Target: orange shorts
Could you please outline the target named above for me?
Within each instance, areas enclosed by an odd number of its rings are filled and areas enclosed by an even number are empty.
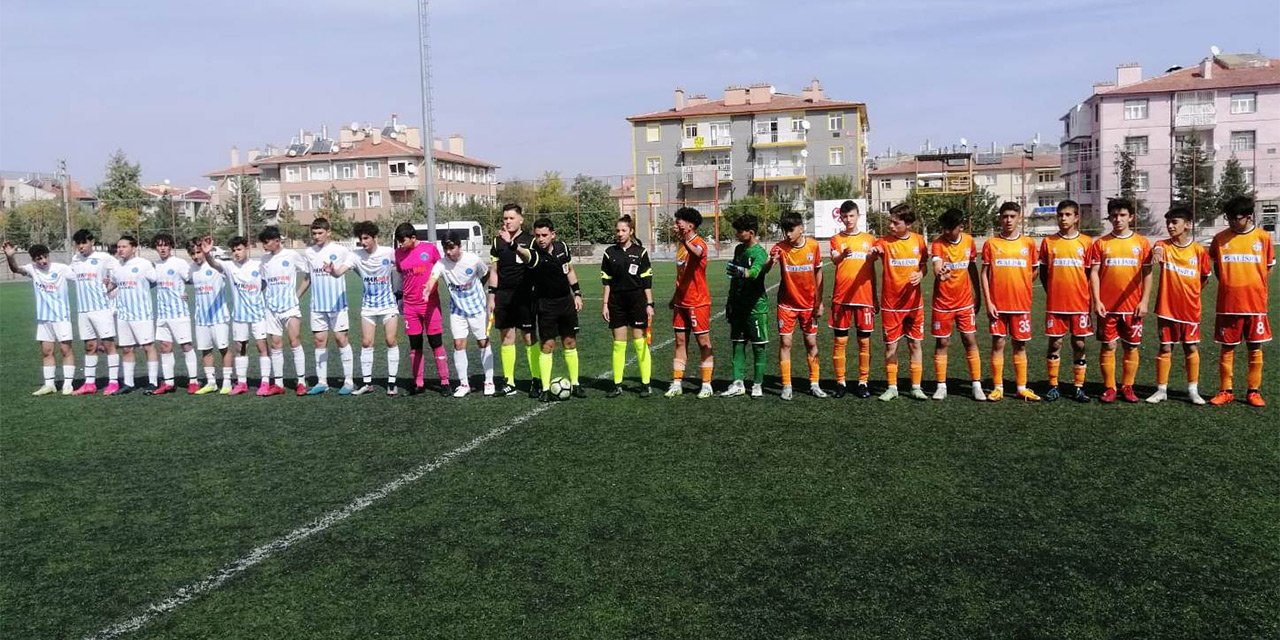
[[[1199,323],[1182,322],[1158,317],[1158,326],[1159,340],[1161,344],[1174,344],[1178,343],[1189,344],[1199,343],[1201,338]]]
[[[694,307],[675,307],[673,311],[673,329],[678,332],[690,332],[696,335],[708,333],[711,327],[710,316],[710,305]]]
[[[1238,345],[1242,340],[1249,343],[1261,343],[1270,341],[1272,336],[1268,315],[1251,315],[1217,314],[1215,318],[1214,341],[1226,345]]]
[[[903,337],[918,341],[923,339],[923,326],[924,310],[923,308],[907,311],[882,310],[882,324],[885,342],[892,343],[899,341]]]
[[[1046,313],[1045,335],[1052,338],[1064,337],[1069,334],[1074,337],[1089,337],[1093,332],[1090,313],[1071,314],[1063,313]]]
[[[1143,330],[1142,321],[1135,322],[1133,314],[1109,314],[1098,319],[1096,330],[1096,335],[1099,341],[1109,343],[1118,339],[1130,345],[1140,345],[1142,338]]]
[[[939,338],[945,338],[951,336],[954,327],[962,333],[971,334],[976,332],[976,315],[974,309],[971,307],[966,309],[944,311],[933,309],[931,313],[932,317],[931,332],[932,337]]]
[[[858,333],[869,334],[874,330],[874,315],[872,307],[841,304],[833,302],[829,318],[829,328],[847,331],[854,327]]]
[[[990,335],[994,337],[1010,337],[1017,342],[1026,342],[1032,338],[1031,313],[1000,313],[997,319],[990,321]]]
[[[804,335],[817,335],[817,324],[814,310],[799,310],[786,308],[781,306],[776,309],[779,335],[791,335],[798,323]]]

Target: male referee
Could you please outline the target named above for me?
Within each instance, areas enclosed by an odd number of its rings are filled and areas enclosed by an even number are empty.
[[[552,401],[549,389],[552,377],[553,355],[557,335],[561,341],[573,397],[586,398],[586,392],[579,383],[579,360],[576,348],[576,336],[578,329],[578,314],[582,306],[581,290],[567,245],[557,240],[552,221],[544,217],[534,222],[534,243],[528,248],[512,243],[509,232],[502,230],[501,237],[522,259],[528,270],[528,276],[533,282],[538,333],[542,340],[539,367],[541,378],[541,402]]]
[[[503,206],[500,234],[503,238],[495,238],[490,254],[494,268],[489,269],[488,296],[488,311],[501,336],[500,357],[505,384],[496,392],[498,396],[515,395],[516,333],[518,328],[523,334],[531,379],[529,398],[537,398],[541,387],[539,378],[537,348],[534,344],[533,284],[526,276],[526,260],[516,252],[515,247],[521,247],[528,251],[532,239],[522,228],[523,218],[521,205],[512,203]]]

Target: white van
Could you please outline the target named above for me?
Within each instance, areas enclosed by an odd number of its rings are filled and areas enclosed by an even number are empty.
[[[457,233],[462,239],[462,248],[467,251],[473,252],[483,256],[488,254],[489,248],[483,237],[482,229],[478,222],[472,221],[452,221],[450,222],[438,222],[437,226],[435,242],[442,251],[441,241],[450,233]],[[415,223],[414,227],[418,232],[419,240],[428,239],[428,225],[421,223]]]

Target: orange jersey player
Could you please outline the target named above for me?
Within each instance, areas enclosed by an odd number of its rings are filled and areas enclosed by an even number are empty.
[[[1073,354],[1074,390],[1070,398],[1076,402],[1087,403],[1091,400],[1083,388],[1087,368],[1086,339],[1092,332],[1089,280],[1084,259],[1094,239],[1079,231],[1080,214],[1078,204],[1072,200],[1062,200],[1057,207],[1058,232],[1043,239],[1039,248],[1040,279],[1046,293],[1045,331],[1048,341],[1046,360],[1048,387],[1044,396],[1045,401],[1056,401],[1061,395],[1058,387],[1062,344],[1066,336],[1070,335]]]
[[[823,399],[828,395],[820,388],[817,334],[817,323],[823,312],[822,293],[822,271],[821,248],[816,240],[805,236],[803,219],[797,214],[786,214],[779,221],[785,238],[772,247],[767,269],[779,264],[781,272],[781,283],[778,295],[777,317],[779,330],[779,361],[782,387],[781,398],[788,401],[794,397],[791,379],[791,357],[792,335],[797,325],[801,328],[806,349],[811,395]]]
[[[675,333],[673,364],[673,378],[665,397],[682,395],[684,370],[686,365],[688,336],[692,333],[700,349],[702,386],[698,394],[699,399],[712,397],[711,379],[713,368],[713,354],[710,336],[710,297],[706,281],[708,245],[696,232],[703,219],[697,209],[682,207],[675,212],[673,233],[677,239],[676,260],[676,287],[668,306],[673,310],[673,326]]]
[[[921,343],[923,336],[924,311],[921,283],[928,258],[928,251],[922,236],[909,230],[916,219],[914,211],[905,203],[892,207],[889,217],[889,234],[879,239],[874,249],[882,258],[884,265],[881,284],[881,309],[885,344],[885,365],[888,388],[878,399],[888,401],[898,397],[897,377],[898,371],[897,352],[898,344],[903,337],[907,337],[911,383],[911,398],[928,399],[921,387],[923,370]]]
[[[1200,324],[1202,285],[1211,273],[1211,262],[1207,250],[1191,237],[1193,217],[1189,208],[1179,206],[1171,209],[1164,217],[1170,238],[1157,242],[1152,251],[1152,260],[1159,272],[1156,311],[1161,346],[1157,358],[1157,391],[1146,399],[1148,403],[1157,403],[1167,399],[1167,388],[1171,366],[1173,344],[1182,343],[1185,356],[1189,399],[1193,404],[1202,405],[1206,403],[1198,393]]]
[[[1022,233],[1022,214],[1020,205],[1013,202],[1005,202],[1000,207],[997,220],[998,234],[987,241],[983,246],[981,283],[986,301],[992,339],[991,365],[993,380],[993,389],[988,398],[994,402],[1003,399],[1003,381],[1004,349],[1006,338],[1012,338],[1016,388],[1018,396],[1027,401],[1040,401],[1039,397],[1027,387],[1027,366],[1026,345],[1032,335],[1031,313],[1032,297],[1032,285],[1038,264],[1036,242]]]
[[[1268,276],[1276,261],[1271,234],[1254,223],[1254,200],[1246,195],[1229,200],[1222,207],[1229,226],[1213,238],[1209,251],[1219,283],[1217,295],[1214,338],[1221,346],[1219,366],[1220,382],[1219,390],[1210,403],[1218,407],[1234,401],[1233,376],[1235,348],[1242,341],[1246,342],[1249,360],[1248,365],[1246,403],[1255,407],[1265,406],[1260,390],[1263,368],[1263,344],[1271,340],[1272,335],[1268,317]]]
[[[830,238],[830,257],[836,268],[831,308],[829,314],[829,325],[833,330],[833,362],[836,377],[835,398],[842,398],[846,392],[846,348],[851,328],[857,332],[858,357],[858,382],[854,393],[860,398],[871,397],[868,385],[870,370],[870,340],[874,327],[874,316],[878,311],[875,271],[876,254],[873,250],[877,240],[871,233],[859,230],[860,210],[852,200],[843,202],[840,208],[844,230]]]
[[[935,340],[934,364],[937,387],[933,396],[934,400],[944,400],[947,394],[946,378],[949,342],[953,330],[958,328],[965,349],[974,399],[986,400],[981,384],[981,362],[976,336],[976,321],[977,301],[973,290],[978,278],[976,262],[977,253],[973,237],[964,231],[964,212],[953,208],[945,211],[939,219],[942,234],[931,244],[930,253],[935,275],[931,314],[931,333]]]
[[[1132,387],[1135,380],[1140,360],[1139,352],[1142,335],[1142,322],[1147,313],[1152,286],[1151,253],[1149,241],[1131,228],[1134,220],[1134,205],[1127,199],[1118,198],[1108,201],[1108,219],[1112,226],[1111,232],[1095,240],[1086,256],[1086,265],[1090,272],[1091,296],[1097,319],[1096,335],[1101,343],[1100,358],[1105,390],[1099,399],[1104,403],[1114,402],[1117,396],[1115,373],[1115,348],[1117,340],[1123,343],[1124,355],[1120,395],[1127,402],[1134,403],[1139,401]]]

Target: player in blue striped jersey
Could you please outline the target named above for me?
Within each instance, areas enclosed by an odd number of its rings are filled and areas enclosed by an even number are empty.
[[[96,376],[100,351],[106,354],[108,374],[108,389],[118,390],[119,357],[117,353],[115,339],[116,333],[114,308],[107,294],[106,286],[110,272],[118,263],[113,256],[95,249],[95,236],[88,229],[80,229],[72,237],[77,251],[72,257],[70,266],[76,278],[76,300],[78,332],[84,343],[84,384],[74,391],[72,395],[91,395],[97,392]]]
[[[175,366],[174,343],[179,344],[183,353],[188,382],[188,393],[193,394],[199,389],[196,368],[196,354],[192,344],[191,320],[187,294],[187,285],[190,281],[190,264],[173,254],[175,242],[173,236],[167,233],[160,233],[153,237],[152,244],[160,259],[153,264],[156,274],[155,291],[156,318],[155,332],[158,345],[162,382],[152,395],[162,395],[175,390]]]
[[[229,395],[231,391],[233,364],[231,351],[229,350],[230,318],[226,296],[226,279],[222,272],[214,269],[205,261],[205,254],[200,244],[194,240],[189,240],[186,248],[194,263],[191,273],[191,281],[195,295],[194,306],[195,340],[197,350],[201,353],[206,383],[195,392],[199,396],[218,392],[214,353],[215,349],[220,352],[223,376],[223,387]]]
[[[237,345],[234,359],[235,385],[228,391],[224,385],[222,393],[228,395],[240,395],[248,393],[248,364],[247,345],[251,337],[255,341],[258,356],[260,380],[257,396],[269,395],[272,364],[267,349],[266,316],[267,312],[263,295],[262,267],[259,261],[249,257],[248,239],[237,235],[228,242],[232,252],[232,261],[219,261],[210,252],[212,248],[212,238],[206,237],[201,240],[201,247],[208,265],[226,276],[230,284],[234,306],[232,314],[232,336]]]
[[[469,365],[466,342],[469,334],[474,337],[480,354],[484,377],[483,394],[490,397],[495,393],[493,356],[489,342],[489,318],[485,286],[488,278],[488,266],[476,253],[463,251],[460,234],[451,231],[442,242],[444,253],[434,266],[427,289],[435,290],[437,279],[443,279],[449,291],[450,305],[450,332],[453,338],[453,357],[459,383],[453,397],[463,397],[471,391],[468,374]]]
[[[288,338],[295,374],[295,390],[298,395],[305,395],[307,388],[305,382],[305,356],[300,337],[302,313],[298,302],[308,289],[310,283],[306,261],[297,252],[283,247],[282,235],[276,226],[266,226],[257,236],[265,251],[261,259],[264,279],[264,297],[267,308],[267,331],[275,380],[269,392],[273,395],[284,394],[284,336]]]
[[[146,358],[148,382],[144,388],[148,393],[156,391],[159,374],[159,365],[154,345],[154,310],[151,291],[156,281],[156,273],[151,262],[137,255],[138,241],[132,236],[123,234],[117,243],[117,259],[119,263],[110,273],[109,293],[113,299],[116,312],[118,342],[123,351],[122,364],[121,387],[116,393],[126,394],[134,390],[136,381],[135,374],[136,351],[140,346]]]
[[[398,394],[396,379],[399,366],[398,331],[399,306],[395,292],[399,290],[399,275],[395,262],[395,253],[392,248],[377,245],[379,230],[374,222],[364,221],[354,224],[353,233],[359,245],[346,264],[330,264],[328,271],[331,276],[341,276],[352,267],[356,268],[362,279],[363,291],[361,306],[361,366],[362,384],[352,395],[361,395],[373,392],[372,375],[374,355],[373,345],[379,324],[383,327],[387,367],[387,395],[394,396]]]
[[[348,395],[354,392],[352,351],[348,339],[349,320],[345,278],[332,275],[334,267],[348,263],[351,258],[349,249],[331,241],[331,226],[327,219],[320,217],[311,222],[310,231],[313,243],[305,250],[304,255],[311,273],[311,327],[314,338],[314,353],[317,384],[308,390],[308,395],[319,395],[328,391],[327,377],[328,365],[328,337],[331,333],[338,347],[344,374],[344,383],[338,393]]]
[[[62,395],[72,394],[72,382],[75,372],[75,359],[72,350],[72,332],[68,291],[68,281],[74,279],[74,274],[68,265],[49,262],[50,251],[45,245],[36,244],[29,247],[30,264],[18,266],[15,257],[15,248],[10,242],[4,242],[2,246],[9,270],[13,273],[31,278],[36,299],[37,340],[41,348],[43,371],[43,385],[31,395],[40,396],[56,393],[55,378],[55,345],[60,349],[63,380]]]

